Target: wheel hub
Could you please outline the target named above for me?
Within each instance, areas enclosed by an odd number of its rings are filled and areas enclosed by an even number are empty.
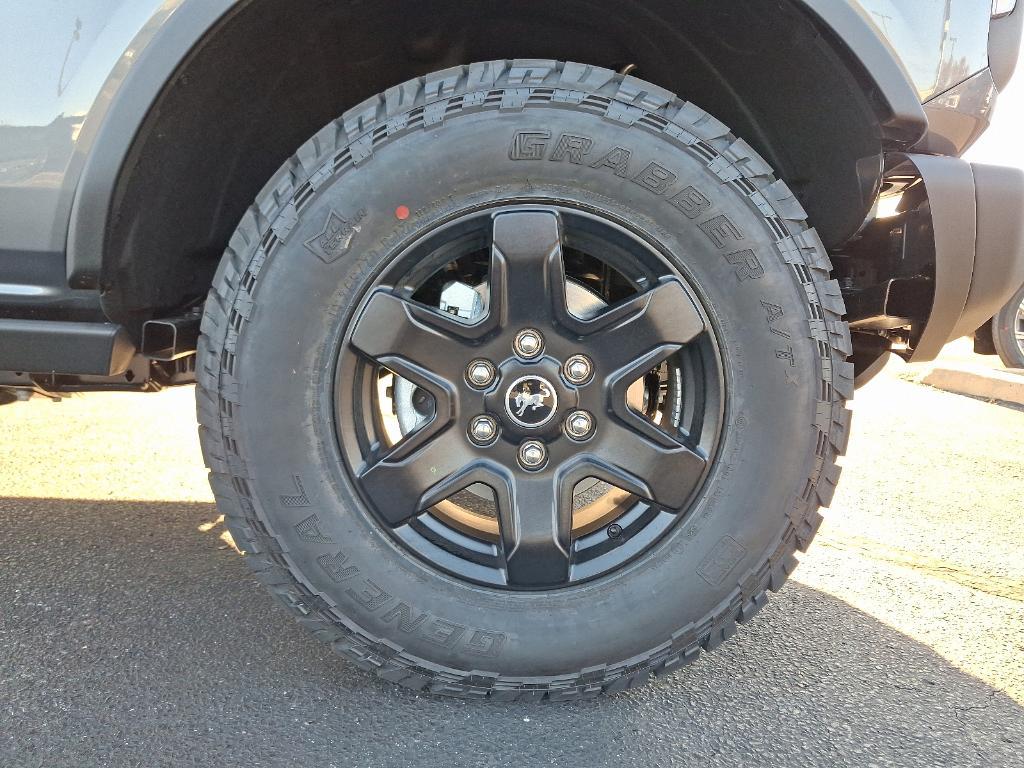
[[[504,435],[510,440],[517,441],[527,437],[547,439],[557,436],[561,421],[567,413],[577,406],[580,394],[578,389],[561,380],[559,376],[559,364],[556,359],[546,356],[526,365],[514,357],[499,365],[494,385],[484,394],[481,406],[484,412],[492,414],[500,421]]]
[[[554,385],[542,376],[531,374],[516,379],[505,391],[505,416],[518,426],[530,429],[542,427],[554,417],[558,408],[558,397]]]

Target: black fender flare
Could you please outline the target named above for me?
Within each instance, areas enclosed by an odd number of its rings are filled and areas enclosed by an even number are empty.
[[[122,168],[130,155],[135,138],[162,90],[195,47],[228,18],[244,9],[251,0],[182,0],[145,47],[133,53],[131,66],[123,77],[109,77],[107,85],[117,87],[96,131],[94,142],[85,160],[72,203],[67,240],[67,276],[72,288],[100,288],[106,238]],[[927,129],[927,119],[903,65],[863,12],[844,0],[790,0],[798,7],[802,7],[823,31],[841,43],[852,68],[857,69],[859,78],[873,80],[884,138],[909,147],[922,137]]]
[[[144,48],[133,53],[127,73],[121,77],[114,71],[108,78],[104,88],[115,86],[116,90],[95,131],[95,137],[81,172],[72,202],[67,241],[67,278],[71,288],[98,288],[103,261],[106,234],[122,167],[128,157],[137,134],[160,93],[196,45],[232,12],[244,7],[249,0],[179,0],[179,4]]]
[[[802,5],[847,48],[852,57],[862,68],[864,74],[872,79],[889,112],[888,116],[880,115],[880,121],[886,138],[902,143],[915,143],[926,133],[928,121],[920,100],[905,67],[887,40],[880,36],[864,10],[854,3],[846,0],[796,0]]]

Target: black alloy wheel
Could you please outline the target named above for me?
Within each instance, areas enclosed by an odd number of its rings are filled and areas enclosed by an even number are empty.
[[[785,581],[822,520],[818,508],[831,500],[849,431],[853,370],[843,304],[824,249],[793,194],[758,154],[713,116],[651,83],[585,64],[517,59],[454,67],[397,86],[355,107],[310,138],[267,184],[230,238],[206,303],[197,362],[197,413],[213,491],[233,538],[260,579],[304,626],[361,667],[414,690],[493,699],[573,699],[631,688],[684,666],[733,635]]]
[[[363,494],[381,522],[419,556],[458,577],[515,588],[558,587],[608,572],[631,561],[682,517],[708,470],[722,421],[721,367],[709,322],[684,280],[655,249],[606,219],[552,206],[520,205],[471,212],[427,233],[378,277],[350,329],[339,372],[338,412],[348,463]],[[395,442],[384,425],[390,407],[370,408],[382,380],[398,376],[426,395],[430,417]],[[474,294],[485,299],[487,311],[473,323],[428,304],[431,280],[451,281],[457,277],[476,284]],[[446,525],[446,511],[433,508],[473,486],[489,489],[494,510],[475,527]],[[585,508],[573,519],[577,488],[591,479],[605,483],[603,496],[588,507],[615,496],[614,514],[601,517],[605,528],[590,536],[573,534],[594,525]],[[570,312],[567,284],[583,291],[590,281],[598,308],[584,318]],[[482,386],[471,379],[472,366],[483,363],[492,372]],[[474,436],[474,424],[483,417],[495,425],[481,437]],[[499,535],[490,542],[488,518],[496,521]],[[627,392],[639,384],[641,394],[631,406]],[[525,336],[536,342],[525,351],[518,342]],[[611,305],[598,297],[623,294]],[[423,287],[416,285],[416,274],[427,278]]]

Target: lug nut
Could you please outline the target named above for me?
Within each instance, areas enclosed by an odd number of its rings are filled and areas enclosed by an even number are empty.
[[[498,426],[497,422],[493,417],[486,415],[480,415],[473,418],[470,423],[469,430],[469,436],[472,441],[478,445],[487,445],[493,442],[497,436],[498,432]]]
[[[584,355],[578,354],[571,357],[566,361],[563,367],[563,371],[566,378],[573,384],[583,384],[591,378],[593,371],[593,365],[590,359]]]
[[[542,467],[547,459],[547,452],[546,448],[542,442],[535,440],[527,440],[521,444],[518,453],[518,458],[521,465],[524,469],[531,470],[536,470]]]
[[[469,384],[477,388],[486,388],[495,380],[496,372],[494,365],[487,360],[481,359],[476,359],[469,363],[466,372],[466,378]]]
[[[530,359],[539,355],[543,349],[543,338],[539,331],[528,328],[519,332],[515,338],[513,345],[515,353],[523,358]]]
[[[594,420],[591,414],[586,411],[580,410],[571,413],[564,422],[564,429],[568,437],[574,440],[580,441],[585,440],[590,437],[594,429]]]

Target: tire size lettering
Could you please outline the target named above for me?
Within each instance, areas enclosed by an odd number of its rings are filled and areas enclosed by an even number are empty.
[[[698,224],[698,226],[715,246],[720,249],[724,248],[729,241],[738,242],[744,240],[744,235],[730,219],[723,214],[719,214]]]
[[[415,610],[403,602],[399,601],[396,605],[387,611],[381,618],[386,622],[397,622],[397,626],[399,630],[407,634],[413,634],[430,616],[425,612],[415,615]]]
[[[567,160],[571,163],[579,165],[584,164],[584,156],[588,154],[594,142],[590,137],[567,134],[562,134],[550,156],[551,161],[558,161]]]
[[[340,551],[334,555],[325,554],[318,557],[317,562],[321,567],[333,581],[340,583],[355,577],[359,572],[358,568],[352,565],[346,565],[348,558],[344,553]]]
[[[509,159],[514,160],[542,160],[546,152],[548,141],[551,137],[550,131],[520,131],[515,134],[509,152]]]
[[[678,209],[688,218],[692,220],[697,218],[712,207],[711,201],[695,188],[692,186],[687,186],[686,188],[669,198],[668,202]]]
[[[711,214],[697,225],[717,249],[730,251],[722,256],[732,267],[739,283],[763,277],[764,271],[754,249],[735,250],[736,244],[745,240],[744,234],[726,214],[713,214],[714,207],[710,198],[693,186],[676,189],[678,174],[659,163],[649,162],[643,165],[636,164],[632,151],[626,147],[614,146],[587,163],[596,154],[594,138],[588,136],[564,133],[555,138],[549,130],[515,131],[507,154],[511,160],[567,162],[613,173],[617,177],[629,180],[658,196],[664,196],[668,203],[692,221]]]
[[[407,603],[396,598],[372,580],[361,575],[358,567],[350,563],[348,555],[341,550],[333,554],[325,554],[316,558],[316,562],[333,582],[347,584],[345,594],[371,613],[380,613],[380,618],[383,622],[394,625],[402,634],[418,636],[433,644],[446,648],[458,648],[467,653],[486,658],[494,658],[498,656],[507,639],[504,633],[466,626],[440,618],[425,611],[418,611]]]
[[[795,367],[795,357],[792,345],[788,346],[784,349],[777,349],[775,354],[778,359],[788,361],[789,367]]]
[[[370,611],[374,611],[382,606],[391,600],[391,595],[369,579],[361,579],[359,589],[351,588],[346,589],[346,594],[354,599]]]
[[[652,162],[643,170],[632,178],[634,182],[648,189],[657,195],[663,194],[676,179],[676,174],[656,163]]]
[[[302,480],[299,475],[294,475],[292,479],[297,493],[280,495],[280,499],[282,506],[291,508],[306,507],[310,506],[310,501],[303,487]]]
[[[313,514],[299,522],[294,527],[297,535],[306,542],[320,544],[326,544],[333,543],[333,540],[320,529],[320,521],[317,515]]]
[[[631,154],[630,150],[616,146],[597,161],[590,166],[596,169],[605,168],[609,168],[618,176],[624,178],[628,176],[629,170],[629,161]]]
[[[760,303],[766,314],[766,322],[771,333],[772,333],[788,340],[791,338],[790,333],[775,326],[776,321],[782,318],[785,314],[783,309],[780,305],[773,303],[762,297]]]
[[[735,274],[739,282],[751,279],[758,279],[763,276],[764,271],[753,250],[748,249],[732,253],[725,256],[726,261],[735,267]]]

